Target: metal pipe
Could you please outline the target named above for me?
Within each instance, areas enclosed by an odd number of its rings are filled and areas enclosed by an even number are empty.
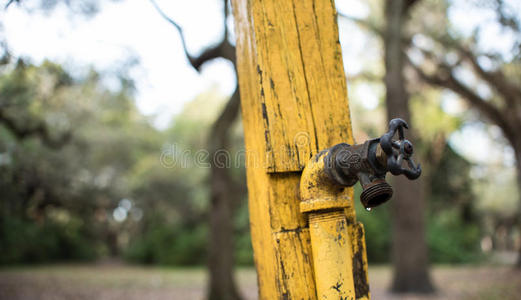
[[[352,189],[344,187],[331,180],[326,172],[325,163],[330,151],[329,149],[318,154],[310,160],[303,172],[300,184],[301,201],[300,206],[301,212],[307,214],[309,225],[317,299],[370,299],[367,275],[367,262],[365,252],[365,245],[362,225],[356,222]]]

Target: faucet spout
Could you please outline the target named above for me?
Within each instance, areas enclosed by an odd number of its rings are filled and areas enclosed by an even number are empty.
[[[363,190],[360,196],[361,202],[365,209],[370,209],[374,207],[378,206],[390,200],[393,194],[393,190],[391,186],[382,178],[375,178],[367,184],[363,184],[360,180]]]

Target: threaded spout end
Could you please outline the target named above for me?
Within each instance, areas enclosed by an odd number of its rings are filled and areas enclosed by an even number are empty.
[[[363,191],[360,197],[362,203],[365,208],[372,208],[380,205],[388,201],[392,197],[393,193],[393,189],[386,181],[381,179],[378,179],[364,186],[363,187]]]

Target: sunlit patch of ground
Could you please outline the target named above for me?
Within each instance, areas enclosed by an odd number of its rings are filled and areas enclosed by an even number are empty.
[[[147,268],[116,265],[63,265],[59,266],[50,266],[4,269],[0,271],[0,299],[42,299],[46,300],[73,299],[123,299],[127,300],[140,299],[203,299],[205,294],[206,272],[203,268],[189,269]],[[478,266],[463,266],[453,267],[443,266],[434,268],[433,276],[439,291],[435,296],[402,295],[392,296],[386,292],[391,276],[391,269],[386,266],[370,268],[371,291],[374,299],[521,299],[521,271],[514,271],[508,267]],[[256,279],[254,269],[239,269],[237,276],[242,293],[246,299],[257,299]]]

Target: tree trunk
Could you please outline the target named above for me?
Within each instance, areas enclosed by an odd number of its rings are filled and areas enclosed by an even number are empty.
[[[234,256],[233,229],[233,214],[234,206],[238,203],[240,194],[236,192],[237,188],[230,174],[231,156],[229,152],[230,144],[229,132],[238,114],[240,103],[238,88],[228,102],[223,111],[212,127],[208,141],[211,169],[211,199],[209,216],[210,220],[209,253],[209,281],[208,300],[236,300],[241,299],[233,277]]]
[[[392,261],[394,266],[393,281],[391,289],[395,293],[411,292],[432,293],[434,289],[429,276],[427,248],[425,239],[424,208],[424,199],[421,188],[421,183],[408,181],[404,176],[394,177],[394,196],[392,202],[392,209],[393,215],[392,222],[393,230]],[[402,31],[407,8],[404,0],[386,1],[386,32],[384,40],[386,73],[385,77],[386,91],[386,103],[388,120],[399,117],[405,120],[410,125],[410,113],[408,105],[409,96],[406,90],[403,72],[404,66],[404,55],[401,44]]]
[[[514,143],[512,140],[511,143],[514,147],[515,154],[516,158],[516,166],[517,184],[519,196],[521,197],[521,146],[516,146],[517,144],[521,145],[521,137],[519,143]],[[520,199],[518,204],[518,208],[516,222],[519,232],[518,236],[521,235],[521,199]],[[515,266],[517,269],[521,269],[521,245],[519,245],[517,262]]]

